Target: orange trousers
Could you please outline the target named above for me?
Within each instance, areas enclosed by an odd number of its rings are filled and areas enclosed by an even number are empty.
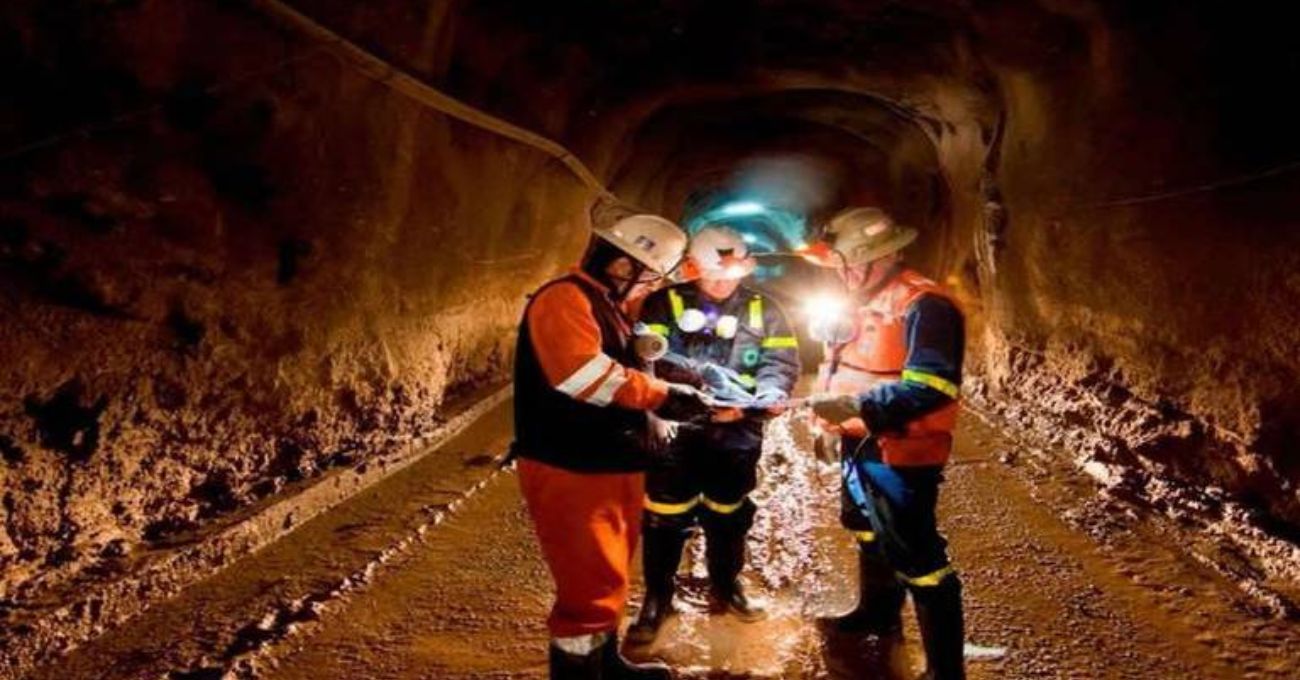
[[[556,599],[547,622],[552,637],[570,637],[617,630],[623,615],[629,593],[630,567],[640,533],[645,478],[643,473],[587,474],[573,472],[525,458],[518,461],[518,479],[545,560],[556,585]]]

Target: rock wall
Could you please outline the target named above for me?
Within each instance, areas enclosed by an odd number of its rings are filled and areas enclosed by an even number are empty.
[[[110,6],[66,4],[7,8],[9,68],[30,96],[5,134],[0,203],[0,520],[0,602],[24,599],[85,571],[107,571],[132,552],[169,540],[332,466],[350,464],[435,424],[449,396],[507,376],[518,313],[531,286],[573,259],[584,240],[587,193],[562,166],[540,153],[428,110],[311,44],[302,43],[236,5],[171,1]],[[92,127],[33,146],[24,145],[90,123]]]
[[[1197,485],[1216,485],[1292,526],[1300,525],[1300,317],[1300,142],[1279,132],[1300,110],[1295,97],[1261,98],[1275,83],[1294,81],[1300,61],[1294,42],[1257,16],[1231,8],[1075,3],[1029,20],[1022,16],[986,17],[991,67],[997,74],[1007,122],[993,179],[1002,196],[997,216],[979,234],[991,254],[981,272],[988,315],[983,350],[993,399],[1045,429],[1086,433],[1082,457],[1141,467]],[[1036,25],[1036,31],[1006,31],[1012,25]]]

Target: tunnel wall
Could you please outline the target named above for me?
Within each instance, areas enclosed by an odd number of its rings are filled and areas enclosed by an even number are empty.
[[[1293,527],[1300,524],[1300,303],[1299,145],[1292,134],[1278,134],[1298,112],[1295,97],[1261,98],[1275,83],[1295,81],[1297,62],[1286,37],[1242,12],[1186,6],[1128,7],[1115,3],[1052,5],[1059,13],[986,17],[987,43],[1006,113],[1006,129],[991,176],[996,190],[977,238],[989,256],[981,271],[987,314],[982,351],[991,400],[1023,426],[1047,433],[1058,444],[1068,441],[1078,459],[1145,468],[1195,486],[1216,485]],[[1012,35],[998,26],[1037,26]]]
[[[15,112],[5,150],[83,123],[109,122],[5,157],[0,208],[0,460],[0,599],[18,601],[85,573],[112,573],[142,549],[174,539],[334,466],[360,464],[390,445],[437,426],[448,398],[505,379],[513,349],[513,331],[527,291],[573,259],[585,238],[586,190],[559,164],[543,154],[423,108],[312,45],[300,43],[239,6],[220,3],[154,2],[113,7],[61,5],[59,11],[15,6],[5,12],[11,73],[34,99]]]

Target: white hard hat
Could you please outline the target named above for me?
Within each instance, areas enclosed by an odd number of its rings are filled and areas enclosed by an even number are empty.
[[[678,265],[686,248],[687,236],[676,224],[661,217],[645,214],[634,214],[618,220],[606,227],[595,227],[592,232],[658,274],[666,275]]]
[[[689,253],[691,260],[701,277],[709,279],[737,279],[742,278],[752,272],[756,263],[749,255],[749,249],[742,235],[733,228],[722,225],[710,225],[703,228],[692,237],[689,248]]]
[[[844,210],[833,217],[828,224],[827,237],[833,249],[843,255],[846,264],[851,266],[867,263],[899,251],[914,241],[918,234],[915,229],[899,225],[884,211],[871,207],[857,207]]]

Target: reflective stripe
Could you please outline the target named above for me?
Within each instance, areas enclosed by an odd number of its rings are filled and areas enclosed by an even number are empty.
[[[748,306],[749,318],[749,324],[754,330],[762,332],[764,326],[763,319],[763,300],[760,296],[756,296],[751,299]]]
[[[611,403],[617,390],[627,382],[628,378],[626,372],[616,365],[605,377],[602,383],[592,394],[585,398],[587,402],[599,406],[606,406]]]
[[[677,515],[686,513],[693,509],[700,501],[699,497],[680,503],[663,503],[652,500],[647,494],[644,503],[644,507],[651,512],[662,515]]]
[[[757,386],[756,378],[752,375],[748,374],[737,374],[736,379],[743,385],[749,388],[753,388]]]
[[[669,300],[674,320],[679,322],[685,310],[684,302],[679,293],[673,289],[669,289],[667,293]]]
[[[768,349],[798,349],[798,342],[796,336],[773,336],[764,338],[761,343],[762,347]]]
[[[710,499],[706,496],[702,496],[701,499],[703,504],[710,510],[719,514],[730,514],[736,512],[744,505],[745,499],[743,498],[739,501],[733,504],[725,504],[714,501]]]
[[[935,571],[918,577],[910,577],[900,573],[897,574],[900,579],[911,585],[919,587],[935,587],[940,585],[945,578],[956,573],[951,564]]]
[[[572,397],[576,398],[579,394],[592,385],[608,372],[614,361],[602,353],[598,353],[557,386],[556,389]]]
[[[902,381],[922,384],[937,390],[945,394],[950,397],[955,398],[960,394],[960,390],[959,386],[945,379],[935,375],[919,371],[909,369],[902,371]]]
[[[859,542],[868,543],[876,541],[876,535],[874,531],[854,531],[854,535]]]
[[[590,654],[606,642],[609,638],[609,632],[598,633],[567,637],[557,637],[552,639],[552,643],[558,648],[572,655],[585,656]]]
[[[647,329],[652,332],[667,337],[671,332],[671,328],[665,324],[651,323],[653,324],[647,324]]]

